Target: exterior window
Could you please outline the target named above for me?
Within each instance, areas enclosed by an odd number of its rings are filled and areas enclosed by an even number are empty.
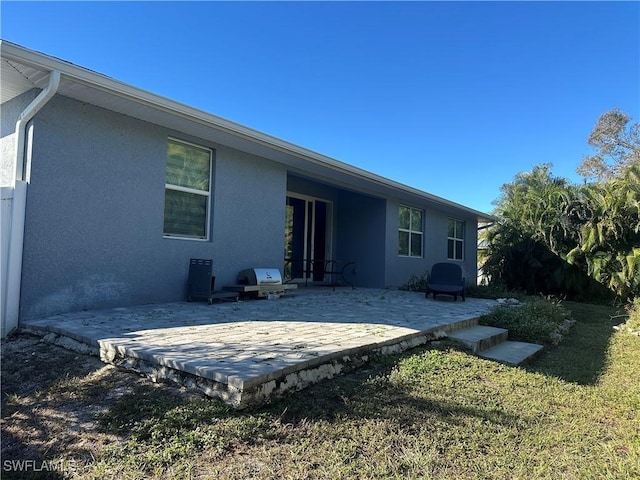
[[[212,152],[208,149],[169,138],[167,146],[167,156],[165,190],[164,225],[164,236],[191,238],[196,239],[208,239],[211,165]]]
[[[423,211],[405,206],[400,206],[399,211],[399,241],[398,254],[401,256],[418,257],[422,257],[423,253]]]
[[[448,259],[453,260],[463,260],[464,244],[464,238],[465,222],[453,219],[449,219],[448,224]]]

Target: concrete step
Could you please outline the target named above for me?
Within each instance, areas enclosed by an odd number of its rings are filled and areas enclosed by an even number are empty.
[[[486,350],[498,344],[507,340],[509,332],[505,329],[494,327],[477,325],[448,333],[448,338],[457,341],[461,343],[476,353]]]
[[[511,341],[505,341],[486,350],[482,351],[478,354],[480,357],[515,366],[520,365],[532,359],[543,349],[542,345],[523,342]]]
[[[472,319],[467,319],[455,321],[451,323],[447,324],[445,328],[447,332],[451,333],[451,332],[469,328],[478,325],[478,318],[470,318]]]

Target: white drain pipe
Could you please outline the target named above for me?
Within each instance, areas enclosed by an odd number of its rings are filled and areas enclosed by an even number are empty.
[[[3,291],[4,300],[2,304],[2,336],[8,334],[18,326],[21,289],[22,267],[26,206],[27,186],[30,181],[31,165],[31,156],[25,154],[27,124],[35,115],[57,92],[61,76],[59,71],[55,70],[50,72],[48,85],[23,111],[16,122],[15,133],[16,139],[14,188],[11,212],[11,219],[6,282]]]

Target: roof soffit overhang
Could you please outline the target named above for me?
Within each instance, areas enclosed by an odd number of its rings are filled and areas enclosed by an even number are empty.
[[[50,71],[59,70],[62,77],[58,94],[148,122],[207,141],[239,150],[283,164],[293,171],[316,178],[323,182],[375,196],[391,197],[418,205],[423,205],[485,221],[494,220],[491,216],[464,206],[413,188],[263,133],[158,95],[153,94],[68,62],[35,52],[5,41],[0,41],[0,51],[2,55],[2,101],[35,88],[46,88]]]

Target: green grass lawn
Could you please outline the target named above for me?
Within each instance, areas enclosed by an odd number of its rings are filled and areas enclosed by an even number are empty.
[[[640,339],[627,334],[614,334],[611,309],[591,305],[567,304],[577,322],[563,344],[527,368],[512,368],[476,358],[446,343],[375,361],[367,370],[319,384],[265,410],[249,413],[233,412],[210,400],[187,402],[132,394],[101,419],[105,428],[130,438],[109,448],[94,470],[97,476],[114,470],[186,477],[203,473],[225,478],[640,478]]]
[[[236,412],[211,399],[191,398],[141,382],[96,416],[99,433],[112,439],[78,473],[83,478],[332,478],[370,478],[597,479],[619,479],[640,478],[640,337],[613,330],[613,308],[567,303],[576,323],[563,342],[524,368],[509,367],[475,357],[446,342],[379,359],[357,372],[323,382],[259,411]],[[91,380],[79,379],[76,388],[91,388]],[[59,392],[74,382],[67,378],[65,386],[51,386]]]

